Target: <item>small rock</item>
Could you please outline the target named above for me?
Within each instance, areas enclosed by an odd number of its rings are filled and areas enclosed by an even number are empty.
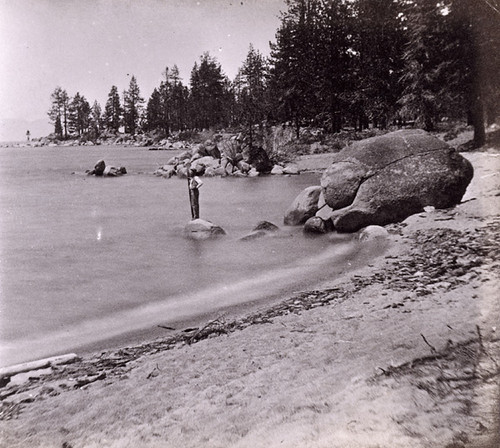
[[[271,174],[274,175],[282,175],[284,172],[284,168],[278,165],[274,165],[274,166],[271,171]]]
[[[251,230],[254,231],[259,231],[261,230],[270,232],[274,232],[279,230],[279,227],[270,222],[266,221],[261,221]]]
[[[303,229],[304,233],[313,234],[324,234],[329,232],[333,230],[333,224],[331,220],[324,220],[317,216],[313,216],[306,221]]]
[[[283,168],[283,174],[292,175],[297,175],[300,173],[297,165],[290,164],[292,165],[287,165],[287,166]]]
[[[388,234],[387,230],[383,227],[374,225],[370,225],[361,230],[358,237],[360,242],[370,241],[387,238]]]

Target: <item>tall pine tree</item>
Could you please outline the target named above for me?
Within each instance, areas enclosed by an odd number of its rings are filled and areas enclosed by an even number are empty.
[[[71,101],[69,107],[69,112],[68,121],[69,127],[71,134],[76,136],[81,137],[88,131],[90,122],[90,118],[91,108],[88,102],[84,96],[81,96],[79,92],[77,92]]]
[[[269,75],[269,67],[267,62],[263,55],[251,45],[243,65],[239,70],[234,83],[236,95],[236,102],[238,114],[238,120],[246,126],[249,137],[249,146],[253,147],[253,125],[262,123],[267,117],[269,110],[268,94],[267,87]]]
[[[124,109],[123,116],[124,120],[125,132],[130,134],[135,135],[139,128],[142,111],[142,107],[144,100],[141,96],[139,87],[135,76],[132,76],[129,85],[129,89],[124,92]]]
[[[117,87],[113,85],[111,88],[105,107],[103,118],[104,127],[108,132],[117,133],[119,130],[121,123],[122,114],[123,110],[121,105],[120,96]]]
[[[211,57],[208,53],[204,53],[200,58],[200,62],[195,64],[191,72],[190,85],[191,83],[190,107],[191,117],[193,126],[198,129],[208,129],[212,127],[226,126],[229,121],[229,117],[228,100],[230,95],[229,82],[227,78],[223,73],[220,65],[215,58]]]
[[[60,87],[57,87],[51,95],[52,104],[48,114],[50,119],[54,125],[54,132],[57,137],[62,138],[68,138],[68,126],[69,104],[69,97],[66,91]]]

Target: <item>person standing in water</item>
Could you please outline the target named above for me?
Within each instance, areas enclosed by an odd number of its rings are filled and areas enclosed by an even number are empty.
[[[199,219],[199,188],[204,184],[201,180],[196,174],[194,170],[190,169],[188,171],[188,176],[189,192],[191,209],[192,219]]]

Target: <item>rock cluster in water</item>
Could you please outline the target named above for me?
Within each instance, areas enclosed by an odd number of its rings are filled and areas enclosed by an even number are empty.
[[[198,240],[205,240],[214,239],[226,235],[226,231],[221,227],[207,220],[197,218],[187,223],[184,228],[184,236],[189,239]],[[280,231],[279,227],[272,223],[267,221],[260,221],[251,231],[250,233],[239,239],[239,241],[250,241],[271,235],[276,235]]]
[[[255,177],[261,174],[299,174],[298,167],[292,164],[285,166],[281,166],[273,163],[265,150],[261,147],[249,148],[240,136],[233,136],[232,138],[213,142],[209,140],[202,144],[186,145],[183,152],[173,157],[164,165],[158,168],[154,174],[166,178],[170,178],[174,176],[185,178],[190,168],[199,176],[213,177],[218,176]]]
[[[128,173],[125,167],[117,167],[111,166],[106,164],[104,160],[99,160],[95,165],[93,170],[87,170],[86,173],[87,175],[104,176],[114,177],[123,175]]]

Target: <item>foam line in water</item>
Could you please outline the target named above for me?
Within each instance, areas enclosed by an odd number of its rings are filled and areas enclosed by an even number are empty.
[[[335,244],[315,256],[300,259],[290,266],[266,272],[256,277],[250,278],[230,284],[221,284],[195,292],[171,297],[164,301],[151,303],[125,310],[97,319],[84,321],[65,330],[42,335],[36,339],[25,339],[2,344],[0,359],[2,365],[9,365],[72,350],[76,347],[87,345],[137,331],[174,321],[189,320],[216,310],[251,302],[290,291],[309,282],[308,286],[331,278],[332,266],[345,268],[347,258],[355,256],[359,245],[351,243]],[[329,268],[325,279],[325,267]]]

